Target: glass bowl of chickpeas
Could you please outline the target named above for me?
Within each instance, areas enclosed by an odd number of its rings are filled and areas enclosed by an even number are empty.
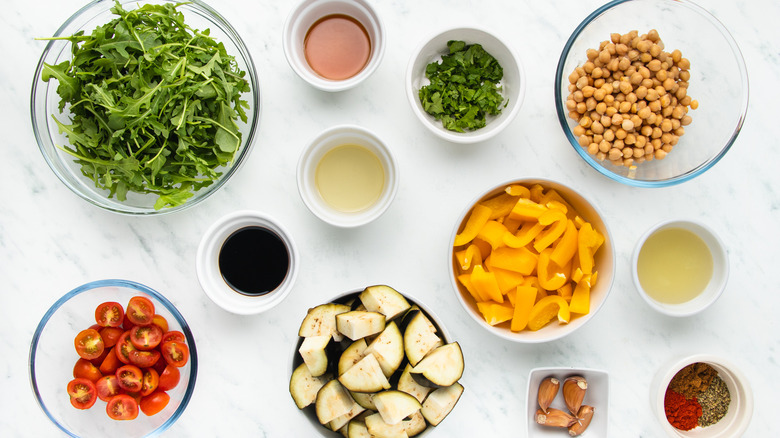
[[[594,11],[578,25],[564,46],[556,71],[555,94],[557,115],[566,137],[578,154],[597,171],[618,182],[637,187],[664,187],[684,182],[706,171],[724,156],[738,136],[746,115],[748,103],[748,77],[743,57],[736,43],[725,27],[706,10],[688,0],[615,0]]]

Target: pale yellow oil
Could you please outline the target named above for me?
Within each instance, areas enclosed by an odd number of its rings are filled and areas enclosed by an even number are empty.
[[[385,174],[381,161],[372,151],[360,145],[346,144],[334,148],[327,152],[317,165],[315,176],[315,183],[320,195],[325,202],[338,211],[350,213],[360,211],[370,207],[380,198],[385,184]]]
[[[642,287],[650,297],[661,303],[674,304],[684,303],[693,299],[704,291],[712,276],[713,272],[713,258],[705,242],[693,232],[682,228],[666,228],[653,233],[646,241],[642,247],[638,256],[637,267],[638,278]]]

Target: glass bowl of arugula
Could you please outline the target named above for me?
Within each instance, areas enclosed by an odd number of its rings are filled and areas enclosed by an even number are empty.
[[[113,212],[135,215],[148,215],[173,212],[194,206],[223,186],[248,157],[259,125],[261,105],[258,75],[246,46],[236,31],[218,12],[199,0],[182,3],[164,0],[101,0],[86,5],[67,20],[47,42],[34,76],[31,97],[31,112],[34,134],[45,160],[60,180],[71,190],[89,203]]]
[[[437,136],[454,143],[477,143],[493,137],[510,124],[519,111],[524,97],[526,85],[522,65],[514,50],[493,34],[477,28],[453,28],[439,33],[423,42],[410,58],[406,74],[406,93],[413,111],[422,124]]]

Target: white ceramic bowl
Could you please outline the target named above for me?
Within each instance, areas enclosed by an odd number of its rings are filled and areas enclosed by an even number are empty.
[[[225,310],[237,314],[245,315],[261,313],[270,309],[282,302],[291,291],[299,269],[299,257],[297,248],[291,235],[278,221],[263,213],[245,210],[231,213],[222,217],[208,228],[201,239],[196,256],[196,271],[202,288],[208,297],[216,304]],[[240,293],[231,288],[221,274],[218,263],[221,249],[227,238],[240,229],[254,226],[268,229],[277,235],[284,243],[287,249],[289,257],[289,266],[286,276],[280,285],[274,290],[264,295],[253,296]]]
[[[300,157],[297,168],[297,179],[300,196],[309,210],[325,222],[338,227],[349,228],[364,225],[376,219],[384,213],[390,205],[395,196],[398,186],[398,170],[394,157],[389,149],[376,134],[365,128],[352,125],[338,125],[325,130],[314,138],[305,149]],[[347,144],[365,147],[379,159],[383,168],[385,177],[383,190],[377,201],[371,206],[356,212],[344,212],[336,209],[327,204],[318,191],[315,181],[317,166],[326,153],[336,147]]]
[[[615,250],[611,234],[602,214],[589,200],[575,190],[556,181],[538,178],[527,178],[512,180],[496,185],[479,195],[468,204],[456,221],[451,237],[448,242],[448,264],[451,284],[459,301],[468,314],[482,327],[492,334],[510,341],[522,343],[540,343],[559,339],[577,330],[594,317],[606,301],[614,281],[615,259]],[[586,221],[591,223],[594,229],[604,236],[605,241],[595,255],[594,269],[599,272],[596,283],[590,292],[590,308],[588,314],[573,316],[567,324],[560,324],[554,320],[546,326],[536,331],[525,330],[517,332],[510,331],[509,321],[493,326],[487,323],[480,312],[473,297],[457,279],[453,244],[455,237],[465,225],[471,210],[475,204],[503,192],[506,186],[516,184],[530,186],[538,183],[547,188],[555,189]]]
[[[400,291],[410,304],[418,306],[436,327],[441,338],[447,343],[454,341],[449,332],[437,314],[419,300],[405,292]],[[320,424],[317,418],[314,406],[310,405],[300,411],[307,420],[311,427],[312,432],[324,437],[333,438],[342,437],[340,433],[332,431],[324,425]],[[294,346],[290,354],[291,360],[291,366],[288,372],[287,379],[289,383],[293,371],[304,361],[301,356],[299,350],[304,338],[298,337]],[[361,288],[339,294],[327,301],[320,303],[312,303],[312,307],[321,304],[333,302],[345,303],[359,295],[365,289]],[[426,437],[434,433],[437,427],[429,426],[426,430],[415,436],[421,438]],[[305,310],[298,316],[301,322],[306,314]],[[448,415],[453,415],[457,408],[457,404],[451,413]],[[348,343],[349,338],[345,338]],[[467,387],[464,392],[469,390]],[[447,421],[446,417],[443,421]]]
[[[335,92],[353,88],[370,76],[378,67],[383,57],[385,48],[385,33],[383,24],[380,17],[373,8],[370,3],[364,0],[304,0],[292,9],[285,22],[283,33],[283,47],[285,55],[289,64],[296,74],[311,85],[323,91]],[[335,14],[340,14],[349,16],[359,21],[368,33],[371,44],[371,51],[368,62],[362,70],[356,75],[344,80],[333,80],[322,77],[313,70],[306,60],[304,52],[304,41],[308,31],[313,24],[323,17]]]
[[[715,438],[729,438],[742,436],[750,423],[753,413],[753,396],[750,384],[746,377],[728,360],[708,354],[698,354],[674,360],[659,369],[653,380],[650,389],[650,398],[651,408],[655,416],[668,436],[676,437]],[[727,385],[731,399],[727,414],[718,422],[705,428],[699,427],[686,431],[676,429],[667,420],[664,407],[664,399],[667,388],[672,379],[682,368],[697,362],[706,363],[716,370],[719,376]]]
[[[565,430],[562,431],[558,428],[538,425],[535,421],[535,413],[539,406],[537,396],[539,386],[542,380],[548,377],[556,377],[561,383],[561,388],[550,406],[551,407],[567,411],[562,394],[562,383],[567,377],[576,376],[583,376],[589,384],[582,404],[594,407],[594,414],[590,424],[582,436],[587,437],[608,437],[609,376],[606,371],[586,368],[560,367],[533,368],[529,373],[526,402],[526,410],[527,432],[526,437],[530,438],[539,437],[563,437],[568,436]]]
[[[714,303],[721,295],[725,289],[729,274],[729,262],[726,247],[713,230],[701,222],[694,220],[669,220],[657,224],[644,233],[638,241],[633,252],[631,265],[633,282],[639,294],[649,306],[666,315],[679,317],[693,315],[702,311]],[[640,251],[648,238],[656,232],[670,228],[681,228],[693,232],[705,242],[713,258],[713,275],[703,292],[690,301],[678,304],[671,304],[659,302],[648,295],[643,288],[638,277],[637,266]]]
[[[521,62],[512,47],[492,33],[481,29],[466,27],[459,27],[443,31],[425,40],[414,52],[408,64],[406,75],[406,93],[413,112],[425,127],[441,138],[456,143],[474,143],[484,141],[494,136],[509,125],[519,112],[525,94],[526,80]],[[476,130],[461,133],[445,129],[441,123],[423,109],[419,96],[420,88],[430,83],[425,74],[426,65],[441,61],[442,56],[448,54],[447,43],[451,40],[460,40],[470,44],[479,44],[499,62],[505,75],[498,85],[502,87],[502,93],[508,103],[498,116],[488,116],[486,126]]]

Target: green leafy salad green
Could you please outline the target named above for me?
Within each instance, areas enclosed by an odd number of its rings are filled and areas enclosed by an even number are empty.
[[[501,94],[501,87],[497,85],[503,77],[503,69],[496,59],[477,44],[468,45],[462,41],[448,41],[449,54],[443,56],[441,62],[433,62],[427,65],[425,73],[430,82],[419,90],[419,97],[424,110],[442,122],[445,129],[462,133],[467,130],[476,130],[486,125],[486,115],[498,115],[508,102],[501,104],[505,100]]]
[[[53,115],[61,133],[67,135],[70,145],[57,146],[75,157],[83,174],[121,201],[126,201],[128,192],[150,193],[158,196],[153,208],[160,209],[184,204],[197,190],[210,185],[222,175],[218,168],[231,162],[239,148],[242,136],[236,121],[240,118],[246,124],[248,104],[240,95],[251,90],[245,74],[225,48],[205,31],[194,30],[184,23],[184,14],[174,4],[146,5],[126,12],[117,1],[110,11],[117,17],[86,35],[82,30],[68,37],[54,38],[71,41],[72,60],[55,65],[43,65],[42,81],[58,80],[59,110],[62,114],[67,107],[70,123],[63,123]]]

